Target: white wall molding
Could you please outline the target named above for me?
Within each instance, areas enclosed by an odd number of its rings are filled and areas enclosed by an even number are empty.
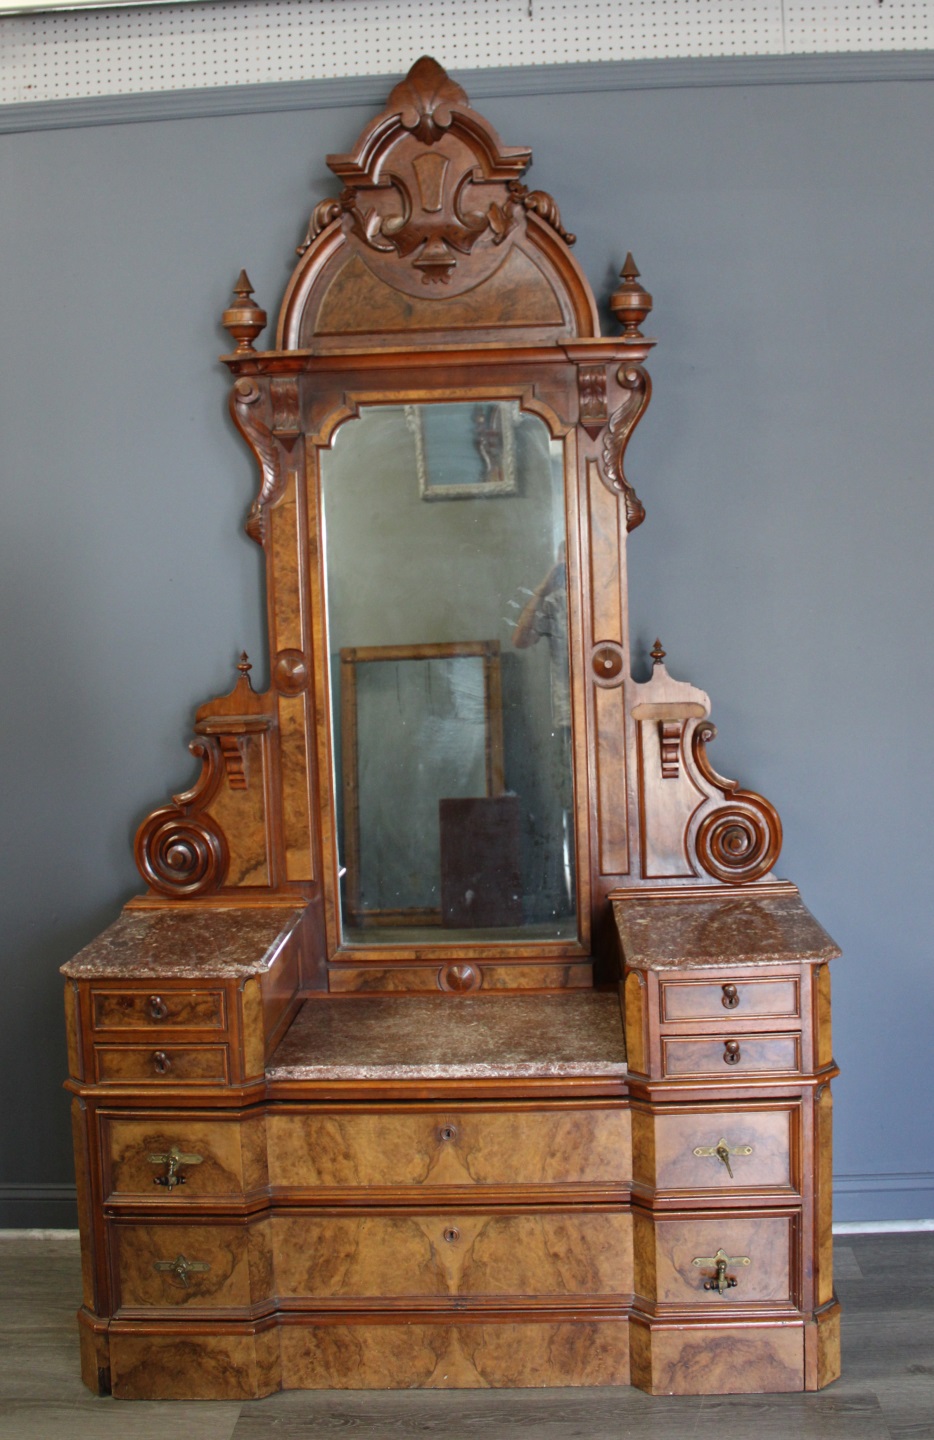
[[[574,93],[681,88],[934,81],[934,50],[870,53],[722,57],[625,61],[506,67],[452,72],[475,103],[491,98]],[[29,102],[0,106],[0,133],[296,111],[347,106],[381,107],[399,74],[316,79],[278,83],[222,86]]]

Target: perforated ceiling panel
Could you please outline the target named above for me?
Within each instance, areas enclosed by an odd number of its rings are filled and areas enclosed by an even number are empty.
[[[450,70],[632,59],[934,48],[934,5],[928,0],[761,0],[499,0],[245,0],[241,3],[208,3],[50,13],[0,18],[0,102],[11,103],[405,71],[419,54],[431,53]]]

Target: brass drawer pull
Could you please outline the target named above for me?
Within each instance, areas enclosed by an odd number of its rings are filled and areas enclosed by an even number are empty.
[[[161,1050],[153,1052],[152,1059],[153,1067],[157,1074],[164,1075],[170,1071],[172,1066],[172,1062],[169,1056]]]
[[[730,1178],[734,1178],[729,1156],[741,1155],[746,1156],[753,1154],[753,1147],[749,1145],[730,1147],[725,1138],[721,1137],[715,1145],[694,1147],[693,1154],[697,1157],[716,1157],[726,1168]]]
[[[211,1268],[209,1262],[189,1261],[183,1254],[179,1254],[174,1260],[155,1261],[152,1268],[157,1272],[165,1273],[172,1277],[175,1284],[180,1288],[189,1289],[189,1275],[198,1272],[208,1272]]]
[[[148,1011],[151,1019],[158,1022],[166,1019],[169,1013],[169,1007],[161,996],[157,995],[153,995],[149,997],[148,1006]]]
[[[187,1182],[187,1177],[179,1172],[179,1167],[197,1165],[203,1162],[203,1158],[200,1154],[183,1152],[174,1143],[166,1153],[150,1153],[147,1158],[149,1163],[155,1165],[163,1165],[167,1167],[164,1175],[155,1176],[153,1181],[155,1185],[162,1186],[170,1190]]]
[[[735,1040],[724,1041],[724,1063],[732,1065],[740,1063],[741,1059],[741,1052],[740,1043]]]
[[[734,1009],[738,1007],[740,1002],[740,998],[737,986],[734,984],[728,983],[722,985],[722,1005],[728,1009]]]
[[[713,1257],[697,1257],[692,1260],[692,1264],[697,1267],[715,1266],[715,1275],[709,1279],[704,1281],[703,1288],[708,1291],[717,1290],[721,1297],[727,1289],[736,1287],[737,1281],[735,1277],[727,1275],[727,1266],[747,1266],[751,1263],[749,1257],[744,1256],[728,1257],[721,1247]]]

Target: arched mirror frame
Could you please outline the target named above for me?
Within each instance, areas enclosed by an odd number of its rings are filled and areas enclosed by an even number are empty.
[[[266,904],[287,895],[307,900],[312,954],[319,957],[310,988],[402,990],[446,983],[439,962],[464,971],[462,988],[572,988],[593,984],[593,957],[611,974],[616,959],[607,896],[625,886],[661,893],[771,885],[781,826],[769,803],[715,774],[707,759],[709,701],[702,692],[668,677],[659,646],[651,681],[637,684],[631,676],[625,558],[627,535],[645,516],[623,467],[627,444],[648,403],[651,384],[643,364],[653,344],[639,329],[652,305],[629,256],[610,306],[622,333],[601,337],[596,305],[553,198],[522,183],[531,152],[505,145],[436,62],[423,58],[391,93],[386,110],[365,129],[352,152],[327,158],[344,189],[316,206],[280,311],[274,350],[254,347],[267,319],[243,274],[223,320],[238,345],[224,360],[234,376],[230,413],[258,463],[260,487],[246,526],[266,555],[271,684],[265,695],[254,692],[246,666],[232,694],[202,706],[195,721],[203,773],[196,786],[146,819],[137,838],[137,861],[155,897]],[[421,944],[342,947],[320,507],[321,457],[365,406],[511,398],[564,444],[579,939]]]

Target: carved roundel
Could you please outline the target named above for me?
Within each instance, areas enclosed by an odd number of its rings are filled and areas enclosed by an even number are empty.
[[[306,688],[308,679],[308,671],[303,653],[296,649],[286,649],[278,652],[273,671],[273,676],[276,687],[281,693],[291,696],[299,695]]]
[[[592,670],[597,684],[604,688],[609,688],[622,684],[624,665],[624,658],[622,648],[617,642],[605,641],[598,644],[593,650],[591,660]]]
[[[155,890],[170,897],[193,896],[211,891],[223,882],[228,864],[227,846],[222,834],[204,817],[198,820],[180,816],[175,809],[164,809],[153,813],[139,830],[136,843],[137,859],[143,877]]]
[[[699,863],[708,874],[727,883],[750,883],[767,874],[777,859],[781,846],[781,830],[777,814],[769,807],[734,801],[707,816],[699,827],[696,840],[696,852]]]

